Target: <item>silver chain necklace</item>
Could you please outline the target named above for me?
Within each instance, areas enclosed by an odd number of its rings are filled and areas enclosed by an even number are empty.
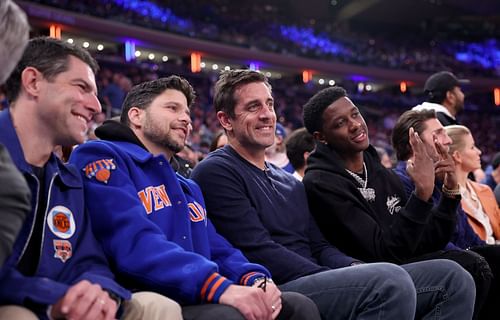
[[[355,173],[347,169],[345,169],[356,181],[361,187],[358,187],[358,189],[362,195],[368,202],[372,202],[375,201],[376,193],[375,195],[375,190],[372,188],[367,188],[368,177],[367,170],[365,162],[363,162],[363,173],[365,177],[364,179]]]

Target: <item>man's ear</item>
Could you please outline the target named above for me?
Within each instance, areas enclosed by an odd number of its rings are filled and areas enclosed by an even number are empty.
[[[327,144],[327,141],[325,140],[325,136],[323,135],[324,134],[318,131],[314,131],[316,132],[313,132],[313,138],[317,141],[324,144]]]
[[[454,93],[450,90],[449,89],[446,93],[446,99],[451,103],[453,103],[455,101],[456,97]]]
[[[40,88],[40,83],[42,79],[44,79],[42,73],[33,67],[26,67],[21,74],[21,86],[28,95],[35,97],[39,96]]]
[[[232,123],[230,117],[223,111],[218,111],[217,113],[217,117],[222,127],[228,132],[232,131]]]
[[[144,110],[137,107],[131,107],[128,111],[128,117],[130,125],[136,128],[141,128],[142,126],[142,119],[145,113]]]

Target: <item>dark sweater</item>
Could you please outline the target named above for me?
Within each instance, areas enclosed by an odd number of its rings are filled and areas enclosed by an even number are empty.
[[[241,157],[227,144],[226,146],[213,152],[195,167],[191,177],[200,185],[203,192],[209,217],[216,227],[217,231],[242,251],[253,262],[261,264],[270,270],[275,281],[283,283],[296,279],[302,276],[349,265],[356,260],[346,256],[328,243],[323,237],[308,210],[306,197],[303,185],[290,174],[269,163],[265,171],[258,168]]]
[[[368,262],[384,261],[402,263],[418,256],[442,249],[449,241],[455,227],[456,219],[455,210],[460,201],[443,197],[438,205],[434,207],[432,203],[421,200],[412,193],[408,199],[404,187],[396,174],[382,166],[374,148],[370,146],[364,153],[364,160],[367,168],[368,188],[375,188],[376,196],[375,201],[367,202],[358,189],[359,185],[353,177],[346,172],[344,163],[336,152],[327,145],[318,143],[316,150],[308,159],[308,167],[303,181],[305,186],[311,211],[326,238],[345,253]]]
[[[485,242],[479,238],[467,221],[467,216],[460,205],[457,207],[457,222],[455,230],[452,236],[451,241],[447,244],[445,249],[466,249],[472,247],[485,245]],[[412,180],[411,180],[406,171],[406,162],[400,161],[394,171],[397,173],[404,185],[405,189],[407,195],[411,194],[415,187]],[[433,201],[437,203],[441,197],[441,193],[439,191],[439,186],[435,186],[432,196]]]

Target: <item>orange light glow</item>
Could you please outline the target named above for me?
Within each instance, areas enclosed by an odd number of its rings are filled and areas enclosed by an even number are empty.
[[[201,71],[201,54],[199,53],[191,53],[191,70],[193,73],[197,73]]]
[[[407,91],[407,83],[405,81],[401,81],[403,82],[400,82],[400,90],[403,94],[404,93]]]
[[[312,71],[308,70],[304,70],[302,73],[303,82],[306,83],[307,83],[312,80]]]
[[[50,32],[49,36],[52,38],[61,39],[61,27],[53,24],[49,27]]]

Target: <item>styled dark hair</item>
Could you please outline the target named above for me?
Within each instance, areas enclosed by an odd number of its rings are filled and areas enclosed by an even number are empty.
[[[44,37],[38,37],[30,40],[24,51],[23,56],[6,82],[6,94],[9,102],[13,102],[18,98],[21,88],[21,75],[24,69],[31,67],[35,68],[49,81],[53,80],[57,75],[68,70],[69,64],[69,56],[73,56],[81,60],[90,67],[95,75],[98,70],[98,65],[96,61],[86,50],[54,38]]]
[[[129,124],[128,112],[133,106],[144,110],[149,107],[154,99],[168,89],[178,90],[184,94],[187,100],[188,108],[192,105],[196,96],[193,88],[187,80],[179,76],[174,75],[167,77],[145,82],[137,85],[132,88],[127,95],[123,103],[122,110],[120,118],[120,122],[128,126]]]
[[[304,152],[311,152],[315,149],[315,144],[313,136],[308,132],[306,128],[299,128],[291,133],[288,137],[285,143],[286,147],[286,153],[289,160],[293,167],[297,169],[304,167],[306,164],[304,158]]]
[[[304,124],[308,131],[312,134],[316,131],[321,131],[323,126],[323,116],[324,110],[334,102],[340,98],[348,96],[345,89],[341,87],[330,87],[321,90],[309,99],[303,108],[303,118]]]
[[[401,161],[407,161],[411,156],[412,152],[409,140],[409,130],[412,126],[415,132],[417,132],[420,136],[426,128],[425,121],[436,118],[436,114],[434,110],[426,109],[421,110],[410,110],[403,113],[399,118],[393,129],[391,138],[393,147],[396,152],[397,159]]]
[[[215,85],[214,90],[214,102],[213,102],[216,112],[221,111],[225,112],[230,118],[234,118],[235,116],[234,110],[236,105],[236,99],[234,95],[235,91],[240,87],[247,84],[255,82],[262,82],[272,90],[272,88],[268,81],[267,77],[263,74],[256,71],[244,69],[240,69],[238,70],[233,70],[223,71]]]

